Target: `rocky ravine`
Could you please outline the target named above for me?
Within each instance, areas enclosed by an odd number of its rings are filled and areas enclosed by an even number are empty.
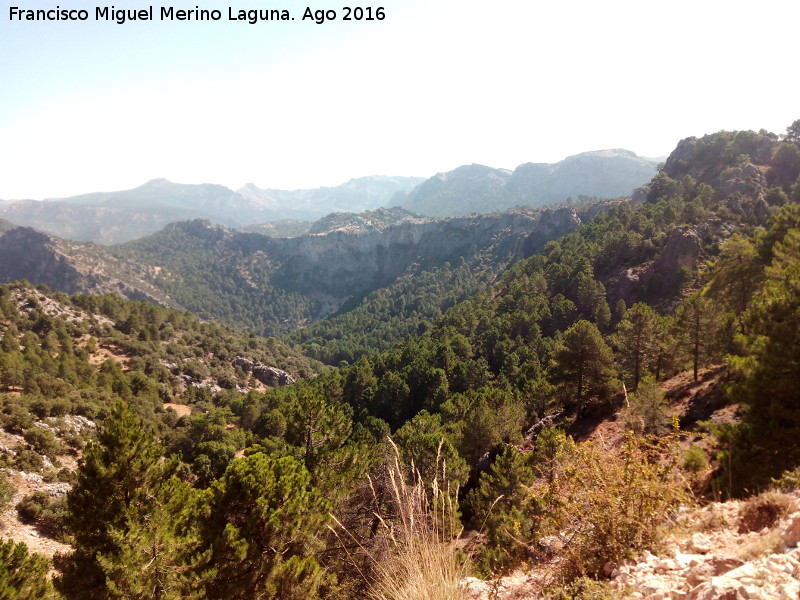
[[[162,270],[165,254],[194,255],[210,269],[239,273],[242,287],[258,295],[267,291],[264,286],[313,298],[319,304],[322,297],[330,307],[307,316],[314,320],[337,309],[349,298],[362,296],[391,283],[415,263],[429,269],[486,251],[502,264],[528,256],[542,248],[546,242],[569,233],[582,223],[573,209],[525,211],[437,220],[416,220],[380,229],[365,231],[349,229],[292,238],[274,238],[216,227],[203,220],[171,224],[156,236],[113,249],[113,253],[97,245],[62,240],[27,227],[13,227],[0,234],[0,283],[23,279],[67,293],[114,293],[130,299],[146,299],[178,309],[198,307],[184,306],[159,285],[165,281],[183,281],[185,273]],[[157,250],[151,250],[153,238],[158,240]]]

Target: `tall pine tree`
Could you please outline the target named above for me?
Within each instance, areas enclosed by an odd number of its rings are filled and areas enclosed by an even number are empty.
[[[166,466],[158,461],[162,453],[159,446],[143,425],[142,421],[121,401],[114,405],[110,416],[99,429],[97,440],[88,446],[79,468],[77,484],[67,496],[68,512],[68,526],[74,537],[74,552],[57,559],[57,566],[61,573],[56,582],[58,589],[70,600],[96,600],[108,598],[107,566],[123,554],[126,534],[131,528],[133,517],[140,519],[152,513],[158,500],[153,493],[167,477]],[[105,567],[97,558],[104,557]]]

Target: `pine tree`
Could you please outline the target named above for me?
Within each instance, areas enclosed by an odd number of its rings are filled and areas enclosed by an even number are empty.
[[[11,540],[0,542],[0,599],[5,600],[41,600],[54,599],[55,595],[51,584],[47,576],[49,567],[48,560],[42,556],[28,553],[25,543],[16,543]]]
[[[618,350],[617,355],[622,371],[627,377],[633,391],[637,390],[641,378],[648,372],[655,369],[659,353],[659,338],[661,334],[661,318],[647,303],[639,302],[625,312],[624,316],[617,326],[616,331],[612,339],[614,344]]]
[[[695,293],[684,301],[677,311],[675,321],[676,339],[680,345],[681,355],[689,355],[692,365],[694,381],[698,380],[700,366],[708,362],[713,355],[716,348],[716,340],[718,325],[717,315],[714,307],[706,296],[700,293]]]
[[[580,411],[586,400],[593,397],[605,395],[608,391],[608,385],[613,373],[613,353],[594,324],[581,319],[566,331],[561,347],[555,352],[553,374],[552,378],[555,384],[559,384],[566,399],[575,403]]]
[[[767,477],[800,464],[800,452],[796,443],[800,432],[800,314],[800,229],[791,229],[783,241],[775,246],[773,262],[767,270],[768,279],[763,288],[754,298],[746,316],[751,334],[748,343],[748,355],[732,361],[734,369],[743,379],[731,389],[731,398],[748,406],[745,418],[747,441],[739,446],[741,472],[737,481],[739,486],[764,484]],[[752,464],[759,464],[758,472],[753,471]]]
[[[149,506],[130,511],[123,526],[109,528],[109,536],[119,549],[110,555],[98,554],[97,560],[105,576],[109,599],[130,600],[187,600],[204,597],[201,576],[195,569],[205,557],[197,552],[199,541],[196,524],[196,495],[188,485],[173,477],[156,486],[151,492],[156,502]]]
[[[732,309],[739,323],[740,333],[745,334],[745,325],[742,317],[749,304],[753,294],[758,288],[763,278],[763,268],[756,249],[752,242],[735,234],[725,242],[715,264],[709,287],[709,293]]]
[[[135,515],[141,518],[152,513],[157,502],[153,492],[166,477],[166,466],[159,463],[161,448],[147,431],[142,422],[123,402],[116,402],[108,419],[99,428],[97,441],[89,445],[80,465],[77,484],[67,496],[68,514],[67,524],[74,537],[74,553],[59,558],[57,566],[62,573],[55,583],[68,599],[90,600],[107,598],[109,592],[106,582],[109,561],[116,561],[123,554],[125,533],[130,530],[131,522]],[[98,560],[101,555],[107,563],[105,569]]]
[[[313,472],[324,463],[329,454],[336,451],[346,441],[352,430],[352,409],[346,404],[329,402],[320,391],[309,386],[300,385],[293,396],[290,404],[285,437],[288,442],[301,448],[301,455],[307,469]]]
[[[324,578],[324,574],[314,555],[320,548],[328,517],[329,504],[310,483],[310,475],[303,465],[293,457],[257,453],[233,462],[223,477],[206,492],[200,532],[208,555],[199,570],[206,576],[205,590],[208,598],[223,600],[245,598],[257,598],[261,600],[309,600],[316,597],[317,590]]]
[[[492,572],[518,561],[526,554],[528,549],[520,540],[534,539],[540,515],[536,497],[531,494],[528,489],[537,477],[531,465],[530,455],[523,455],[514,446],[506,446],[493,462],[489,470],[481,473],[478,485],[469,492],[465,505],[465,511],[470,517],[472,528],[486,533],[489,543],[482,553],[481,560],[484,570]]]

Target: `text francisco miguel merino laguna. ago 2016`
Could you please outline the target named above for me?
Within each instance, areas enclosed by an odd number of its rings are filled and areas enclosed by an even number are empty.
[[[268,9],[248,10],[226,7],[222,10],[216,8],[208,9],[197,6],[193,9],[178,9],[171,6],[150,7],[138,9],[121,9],[113,6],[95,7],[91,9],[75,9],[56,7],[49,9],[28,9],[17,6],[10,6],[8,15],[10,21],[103,21],[121,24],[132,21],[218,21],[222,20],[246,22],[252,24],[262,21],[292,21],[296,19],[288,9]],[[317,24],[335,20],[350,21],[381,21],[386,18],[384,7],[345,7],[340,10],[306,8],[299,20],[313,22]]]

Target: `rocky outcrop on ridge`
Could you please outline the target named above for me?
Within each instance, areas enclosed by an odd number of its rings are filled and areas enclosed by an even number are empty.
[[[233,364],[239,367],[246,373],[251,374],[259,381],[269,386],[283,386],[295,383],[295,378],[285,371],[253,361],[244,357],[238,356],[233,359]]]
[[[131,278],[121,279],[115,272],[115,261],[102,249],[93,245],[68,242],[28,227],[14,227],[0,233],[0,284],[21,280],[27,280],[37,285],[44,284],[53,290],[70,294],[75,293],[101,294],[112,293],[133,300],[146,300],[159,304],[168,304],[167,300],[154,288],[142,280],[135,281]]]
[[[657,258],[643,267],[628,269],[609,282],[608,287],[609,302],[613,304],[621,298],[630,306],[635,302],[651,296],[670,296],[676,292],[686,274],[694,272],[701,258],[703,243],[697,232],[691,227],[677,227],[671,232],[661,252]]]

